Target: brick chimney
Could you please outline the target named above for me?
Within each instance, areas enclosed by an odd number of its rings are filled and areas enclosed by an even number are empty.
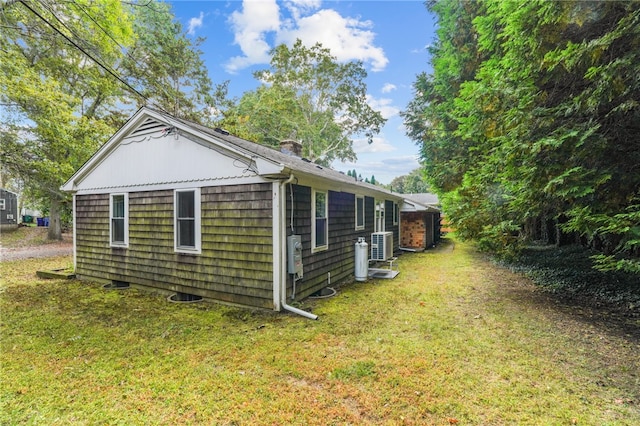
[[[292,140],[284,140],[280,142],[280,151],[285,154],[292,155],[298,157],[302,157],[302,144],[296,141]]]

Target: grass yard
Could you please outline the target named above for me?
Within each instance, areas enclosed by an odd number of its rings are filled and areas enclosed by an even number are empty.
[[[12,248],[28,246],[35,246],[52,243],[53,242],[47,240],[47,228],[43,227],[27,226],[22,226],[14,230],[8,231],[3,231],[1,235],[1,243],[3,247],[8,247]]]
[[[333,298],[306,302],[302,307],[321,316],[317,322],[292,315],[250,311],[206,303],[182,305],[134,290],[107,291],[97,284],[35,278],[35,270],[68,266],[70,258],[3,262],[0,294],[1,330],[0,424],[61,425],[75,424],[136,425],[140,424],[301,425],[363,424],[470,425],[640,425],[640,336],[592,319],[588,311],[559,304],[522,277],[485,260],[468,245],[447,240],[434,251],[403,255],[399,262],[401,273],[396,279],[344,285]]]

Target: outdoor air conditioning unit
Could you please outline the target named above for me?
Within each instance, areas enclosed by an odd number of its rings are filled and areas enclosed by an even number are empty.
[[[384,261],[393,257],[393,232],[376,232],[371,234],[371,259],[378,261]]]

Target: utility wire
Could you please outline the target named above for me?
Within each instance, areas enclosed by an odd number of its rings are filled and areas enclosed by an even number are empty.
[[[97,58],[101,60],[101,63],[104,67],[104,59],[98,56],[99,51],[95,46],[91,46],[83,37],[81,37],[71,28],[57,15],[55,10],[53,6],[46,0],[37,0],[37,2],[55,18],[63,28],[67,30],[69,34],[75,38],[76,44],[82,44],[86,50],[83,53],[87,50],[91,51]],[[109,68],[114,71],[111,67]]]
[[[107,35],[122,51],[127,58],[133,62],[136,66],[145,71],[149,71],[147,64],[141,64],[137,59],[132,56],[130,52],[115,39],[104,27],[100,25],[96,19],[91,16],[85,7],[84,7],[75,0],[68,1],[75,5],[93,22],[97,25],[99,29]],[[158,89],[162,91],[165,96],[170,99],[174,96],[169,93],[161,84]],[[152,0],[148,0],[147,4],[143,5],[139,5],[131,3],[123,2],[124,4],[128,4],[133,6],[137,6],[148,7],[155,11],[157,11],[149,6]],[[157,106],[161,109],[156,102],[152,102]],[[54,12],[49,9],[52,13]],[[68,29],[70,28],[64,26]]]
[[[50,22],[30,6],[29,6],[25,0],[20,0],[20,2],[31,12],[65,39],[72,45],[83,53],[105,71],[112,76],[145,101],[145,103],[151,103],[145,96],[132,86],[115,72],[101,62],[71,39]],[[51,12],[58,21],[62,23],[63,26],[73,34],[73,32],[52,12]]]
[[[104,33],[119,47],[125,52],[126,50],[106,29],[102,27],[102,25],[88,13],[84,7],[80,4],[74,0],[71,2],[78,7],[100,30]]]

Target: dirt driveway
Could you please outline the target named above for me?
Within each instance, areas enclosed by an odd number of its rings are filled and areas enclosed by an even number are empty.
[[[0,258],[3,261],[8,261],[35,258],[42,258],[69,255],[73,253],[73,245],[71,233],[64,233],[62,242],[46,242],[46,236],[47,228],[41,227],[30,228],[20,228],[15,231],[3,233],[1,237]]]

